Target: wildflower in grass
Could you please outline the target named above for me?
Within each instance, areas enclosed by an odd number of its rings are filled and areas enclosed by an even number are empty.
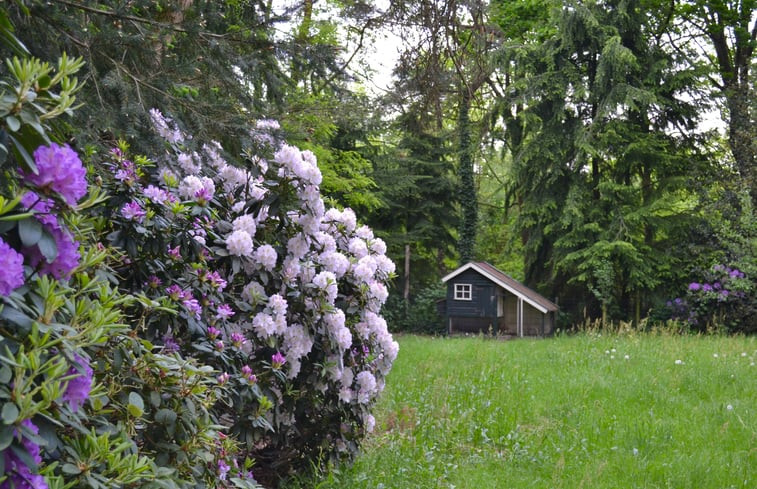
[[[625,360],[629,360],[630,358],[630,357],[627,353],[624,357]]]
[[[734,409],[733,405],[729,404],[726,407],[726,408],[728,411],[732,411]]]
[[[70,376],[76,376],[69,380],[63,393],[62,400],[68,403],[69,407],[74,411],[78,411],[88,397],[91,390],[92,384],[93,371],[87,359],[76,354],[74,356],[75,366],[71,366],[65,375]]]
[[[276,352],[276,353],[272,355],[272,360],[271,358],[272,366],[274,369],[278,369],[282,367],[286,362],[286,358],[284,356],[281,352]]]
[[[80,198],[84,196],[87,191],[86,172],[77,154],[67,144],[62,146],[53,143],[49,146],[40,146],[34,152],[34,159],[38,170],[38,174],[21,172],[24,179],[42,189],[49,190],[56,192],[62,197],[65,202],[72,206],[76,204]]]
[[[682,360],[678,359],[674,361],[676,365],[681,365],[685,363]]]
[[[24,284],[23,256],[17,252],[0,238],[0,295],[7,296],[14,290]]]

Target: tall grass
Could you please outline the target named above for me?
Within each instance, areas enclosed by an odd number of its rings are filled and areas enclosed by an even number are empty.
[[[318,488],[675,488],[756,488],[757,480],[757,339],[741,337],[587,333],[541,340],[498,341],[479,338],[426,338],[409,336],[400,338],[401,351],[378,407],[376,431],[353,467],[333,471]]]

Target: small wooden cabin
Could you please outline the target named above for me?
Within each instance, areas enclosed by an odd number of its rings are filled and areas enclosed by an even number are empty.
[[[498,334],[513,336],[544,336],[554,333],[557,305],[486,262],[470,262],[447,275],[441,280],[447,284],[447,296],[443,307],[449,333],[472,332],[491,332]]]

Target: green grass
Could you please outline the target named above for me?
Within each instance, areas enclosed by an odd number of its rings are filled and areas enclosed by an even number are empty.
[[[757,337],[704,337],[642,334],[616,335],[583,334],[542,340],[497,341],[478,338],[445,338],[399,337],[401,351],[376,410],[377,427],[354,466],[335,470],[317,487],[321,489],[350,488],[665,488],[756,488],[757,480]]]

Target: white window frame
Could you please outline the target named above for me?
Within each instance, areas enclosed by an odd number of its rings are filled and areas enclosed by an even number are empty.
[[[454,286],[454,299],[459,300],[472,301],[472,284],[468,283],[455,283]]]

